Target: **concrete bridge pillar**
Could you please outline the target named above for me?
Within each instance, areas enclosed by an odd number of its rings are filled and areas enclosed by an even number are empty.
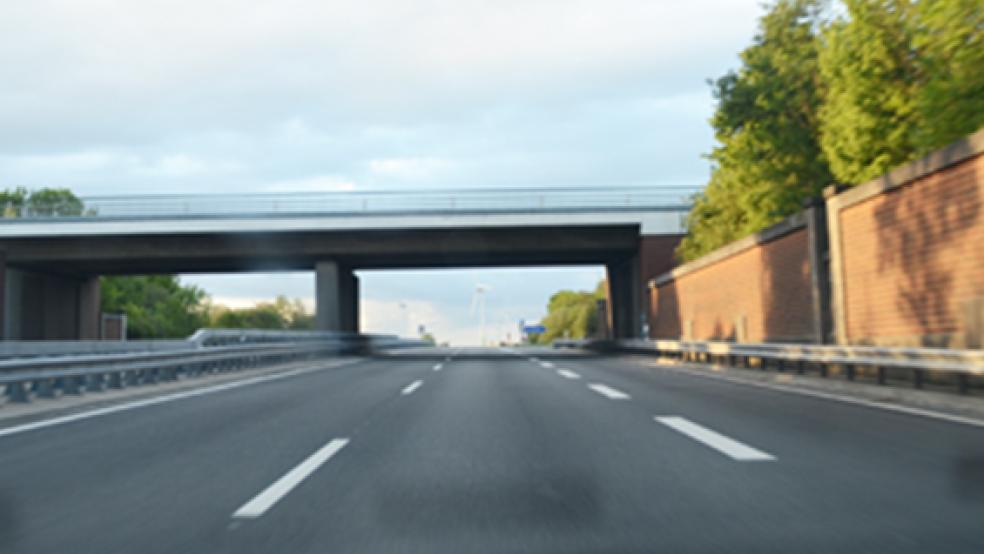
[[[330,331],[358,332],[359,310],[358,312],[359,286],[358,279],[352,270],[333,261],[323,261],[317,263],[315,268],[316,290],[316,330]]]
[[[3,277],[0,281],[3,288],[2,315],[2,335],[4,339],[15,340],[99,340],[100,296],[99,276],[75,276],[40,273],[2,267]]]
[[[613,339],[640,338],[642,327],[642,284],[639,252],[634,255],[618,262],[606,264],[608,306],[607,315]]]

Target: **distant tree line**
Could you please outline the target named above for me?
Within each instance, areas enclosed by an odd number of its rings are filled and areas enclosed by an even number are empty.
[[[0,212],[4,218],[21,217],[80,216],[87,213],[83,201],[73,194],[69,189],[59,188],[43,188],[38,190],[30,191],[22,187],[0,191]]]
[[[778,0],[769,6],[751,46],[740,53],[741,67],[710,83],[718,106],[711,120],[717,144],[709,155],[713,171],[705,189],[697,195],[687,221],[688,234],[676,252],[681,261],[690,260],[770,225],[801,209],[804,199],[820,195],[823,188],[834,183],[857,185],[984,127],[984,3],[980,0],[844,0],[836,17],[825,0]]]
[[[195,285],[182,285],[176,275],[148,275],[143,276],[109,276],[101,278],[102,312],[125,313],[127,317],[128,337],[133,339],[174,338],[186,337],[198,329],[207,327],[232,328],[310,330],[314,328],[314,315],[307,311],[299,299],[291,300],[279,295],[274,302],[260,303],[250,308],[234,308],[213,304],[205,291]]]

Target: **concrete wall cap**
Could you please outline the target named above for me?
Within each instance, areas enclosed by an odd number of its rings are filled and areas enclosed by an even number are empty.
[[[833,187],[825,188],[825,195],[831,208],[843,209],[864,201],[870,198],[905,185],[934,173],[963,162],[984,153],[984,128],[972,134],[952,143],[919,159],[901,166],[879,177],[841,192],[828,195],[827,191]]]
[[[755,246],[773,241],[795,231],[805,228],[807,224],[806,212],[802,211],[788,217],[773,225],[754,234],[728,244],[702,257],[679,266],[670,271],[656,277],[648,282],[649,288],[655,288],[686,275],[736,255]]]

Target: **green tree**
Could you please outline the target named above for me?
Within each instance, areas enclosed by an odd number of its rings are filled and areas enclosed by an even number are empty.
[[[915,4],[919,22],[914,39],[914,44],[928,81],[917,93],[917,108],[921,115],[920,126],[914,135],[919,154],[926,153],[967,135],[984,126],[984,35],[984,3],[979,0],[923,0]]]
[[[824,46],[819,56],[821,72],[827,87],[827,96],[820,113],[823,148],[830,162],[833,174],[841,183],[854,184],[866,181],[910,159],[916,150],[916,130],[920,124],[917,108],[917,92],[924,78],[917,56],[913,49],[914,11],[911,0],[844,0],[850,18],[841,18],[829,25],[823,35]]]
[[[741,53],[742,66],[711,83],[718,107],[711,121],[718,144],[709,155],[712,165],[711,179],[704,191],[694,198],[694,206],[687,219],[688,234],[677,251],[678,258],[691,260],[732,241],[759,230],[800,209],[805,198],[817,195],[831,180],[830,170],[820,146],[818,114],[823,97],[823,85],[819,73],[817,31],[824,2],[820,0],[778,0],[762,19],[752,45]]]
[[[210,327],[227,328],[276,329],[309,330],[314,328],[314,315],[307,312],[300,300],[296,299],[292,301],[284,296],[278,296],[273,303],[260,303],[250,308],[231,309],[223,306],[213,306],[208,310],[210,314],[209,323]]]
[[[206,293],[198,287],[181,284],[175,275],[146,275],[142,276],[110,276],[101,278],[102,311],[127,314],[127,334],[129,338],[139,339],[162,338],[182,338],[205,326],[208,320],[204,307]]]
[[[547,330],[536,338],[536,342],[546,344],[558,338],[567,338],[578,339],[588,337],[595,333],[598,327],[597,301],[605,297],[605,284],[603,280],[593,292],[583,291],[561,290],[550,297],[547,308],[547,314],[541,322]]]
[[[19,187],[15,189],[6,189],[0,192],[0,209],[2,209],[2,217],[19,217],[24,204],[29,194],[25,188]]]
[[[6,189],[0,192],[0,208],[3,217],[39,216],[43,217],[58,216],[79,216],[86,212],[84,203],[68,189],[58,189],[44,188],[33,191],[29,191],[22,187],[12,189]]]
[[[984,20],[984,5],[978,0],[845,0],[846,16],[834,21],[824,32],[819,66],[829,91],[821,113],[822,143],[835,177],[842,183],[853,185],[864,182],[979,129],[984,123]]]
[[[29,215],[36,216],[79,216],[83,214],[84,208],[83,202],[68,189],[52,189],[46,188],[31,192],[27,198],[26,205]]]

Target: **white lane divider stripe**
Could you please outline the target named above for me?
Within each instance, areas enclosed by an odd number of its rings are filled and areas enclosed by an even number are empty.
[[[626,400],[631,399],[630,395],[621,391],[600,383],[590,383],[588,388],[610,399],[617,400]]]
[[[559,375],[568,379],[579,379],[581,378],[580,374],[570,370],[566,369],[558,369],[557,372]]]
[[[549,368],[553,368],[556,366],[553,363],[544,361],[540,363],[541,367],[551,369]]]
[[[675,416],[656,416],[655,420],[738,461],[771,461],[776,459],[774,456],[742,443],[681,417]]]
[[[533,363],[537,363],[538,362],[538,358],[534,357],[529,357],[528,360]]]
[[[411,394],[416,390],[423,384],[423,380],[417,380],[405,387],[401,392],[402,395],[407,395]]]
[[[443,364],[439,363],[435,365],[432,367],[433,371],[439,371],[443,368]]]
[[[282,498],[343,448],[350,440],[346,438],[337,438],[332,440],[272,484],[233,513],[232,518],[256,518],[261,516]]]

